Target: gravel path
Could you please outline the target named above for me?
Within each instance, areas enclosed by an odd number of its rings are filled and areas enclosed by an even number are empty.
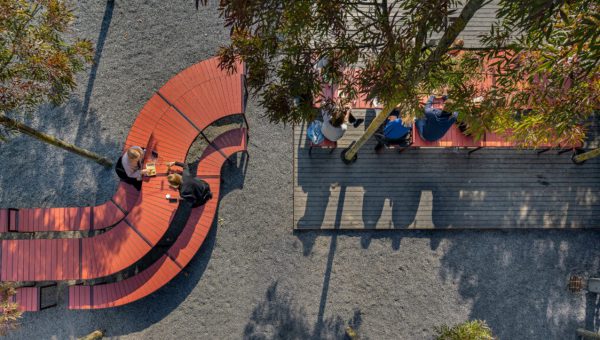
[[[217,219],[223,222],[214,226],[200,253],[182,274],[153,296],[123,307],[97,311],[67,311],[64,299],[58,307],[24,316],[22,328],[10,335],[15,339],[62,339],[80,336],[99,328],[107,329],[107,335],[127,339],[208,339],[341,338],[345,326],[350,322],[364,339],[430,339],[433,326],[476,318],[487,320],[500,339],[574,339],[575,327],[592,328],[600,323],[596,297],[570,294],[565,288],[569,273],[600,274],[600,233],[592,231],[477,231],[292,233],[292,178],[291,128],[269,124],[254,101],[249,103],[248,113],[251,126],[250,161],[245,177],[237,167],[226,168],[226,181]],[[104,1],[81,1],[77,5],[76,33],[103,44],[97,66],[79,76],[79,86],[70,102],[62,108],[44,110],[40,115],[26,120],[33,126],[112,158],[118,157],[130,125],[149,96],[177,72],[194,63],[211,56],[228,38],[214,7],[194,10],[194,2],[117,1],[111,11]],[[23,207],[89,205],[108,200],[116,186],[116,176],[94,163],[24,137],[15,137],[11,143],[0,145],[0,207]]]

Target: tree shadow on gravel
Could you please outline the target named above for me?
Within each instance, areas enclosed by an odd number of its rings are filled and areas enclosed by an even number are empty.
[[[597,277],[600,269],[600,250],[597,245],[600,240],[600,235],[592,231],[565,232],[528,230],[530,231],[513,231],[509,234],[498,232],[487,232],[482,242],[472,242],[476,232],[465,232],[455,237],[448,233],[450,246],[441,260],[440,278],[444,281],[457,282],[459,295],[472,306],[469,319],[485,319],[499,339],[558,339],[575,338],[575,329],[579,327],[596,331],[598,326],[598,301],[596,295],[580,293],[575,294],[568,291],[567,287],[569,276],[575,274],[585,277]],[[574,312],[585,310],[585,315]],[[481,235],[477,235],[477,239],[481,239]]]
[[[106,168],[93,161],[24,135],[15,135],[4,145],[0,145],[3,159],[10,160],[10,166],[2,167],[3,171],[0,171],[0,185],[4,190],[0,190],[0,201],[3,207],[27,208],[52,206],[44,202],[55,200],[55,196],[61,195],[62,206],[89,206],[106,202],[114,193],[119,182],[112,168]],[[34,116],[25,117],[24,123],[71,143],[73,133],[86,136],[77,146],[78,146],[115,160],[118,156],[115,152],[119,147],[119,142],[103,136],[101,132],[105,129],[98,117],[96,110],[92,109],[84,122],[76,126],[72,125],[73,119],[81,109],[82,102],[73,96],[65,106],[55,107],[44,104]]]
[[[321,322],[312,327],[307,315],[303,308],[297,306],[292,297],[288,294],[279,290],[277,280],[271,284],[267,290],[264,298],[253,310],[249,320],[244,330],[244,339],[251,340],[274,339],[346,339],[345,330],[346,325],[350,325],[354,330],[359,331],[362,321],[360,309],[355,310],[352,318],[346,322],[339,316],[334,316],[325,319]]]
[[[104,47],[108,32],[112,19],[115,1],[113,0],[107,0],[106,5],[101,24],[101,26],[95,48],[95,53],[93,58],[93,62],[85,92],[82,110],[82,121],[88,113],[91,98],[97,74],[98,68]]]
[[[61,198],[65,206],[71,206],[77,203],[84,205],[92,205],[108,200],[116,189],[117,180],[111,181],[112,172],[90,160],[83,159],[79,156],[63,150],[56,152],[57,148],[25,136],[13,137],[12,143],[21,145],[5,147],[0,144],[1,153],[14,153],[14,157],[8,157],[17,161],[12,166],[21,169],[15,174],[0,171],[0,188],[12,188],[8,182],[16,182],[13,186],[24,182],[18,180],[19,176],[31,178],[31,176],[45,178],[45,172],[59,173],[61,176],[50,174],[47,181],[35,182],[36,200],[32,207],[49,206],[42,203],[54,194],[68,195],[68,199]],[[106,5],[92,66],[83,102],[76,95],[72,95],[68,102],[61,106],[42,105],[35,114],[36,124],[32,124],[33,120],[31,116],[25,118],[25,123],[34,126],[41,131],[48,133],[66,141],[108,157],[115,156],[106,153],[117,149],[121,143],[102,137],[101,131],[105,130],[98,118],[97,111],[89,107],[99,62],[110,25],[114,6],[114,0],[108,0]],[[20,195],[26,199],[6,198],[0,191],[0,202],[8,202],[1,205],[24,207],[32,204],[30,195]],[[98,197],[87,196],[82,200],[78,193],[84,193],[99,192]],[[111,183],[110,188],[100,188],[107,183]],[[62,181],[51,181],[58,177]],[[75,138],[69,138],[70,133]],[[49,153],[55,157],[48,157]]]
[[[586,304],[585,325],[584,329],[598,331],[600,328],[600,298],[599,294],[593,293],[586,293]],[[595,275],[596,278],[600,275]]]

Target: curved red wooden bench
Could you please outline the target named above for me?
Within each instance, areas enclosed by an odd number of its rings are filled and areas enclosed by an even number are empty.
[[[237,64],[238,74],[228,75],[218,67],[219,61],[216,57],[204,61],[185,69],[166,83],[142,108],[131,129],[125,143],[125,149],[135,145],[152,147],[161,150],[158,172],[167,170],[160,160],[183,159],[188,150],[181,145],[189,146],[201,131],[216,120],[232,115],[245,113],[246,92],[243,75],[245,71],[243,64]],[[123,219],[137,200],[137,191],[127,185],[120,184],[118,190],[110,201],[94,207],[43,208],[21,209],[0,209],[0,232],[82,231],[103,229],[114,226]],[[179,126],[186,131],[174,132]]]
[[[176,191],[170,189],[164,175],[146,179],[139,194],[134,190],[135,196],[128,185],[120,185],[115,197],[104,205],[88,209],[95,221],[106,223],[113,220],[117,225],[101,234],[87,238],[27,239],[1,241],[2,254],[0,276],[1,281],[53,281],[79,279],[92,279],[111,275],[123,270],[140,260],[158,241],[166,232],[177,205],[169,203],[165,198],[166,192],[176,197]],[[134,123],[126,142],[126,148],[132,145],[150,146],[159,152],[158,164],[177,159],[185,159],[188,149],[204,127],[221,117],[203,110],[196,110],[185,113],[171,103],[159,92],[149,100]],[[217,69],[211,72],[211,77],[196,85],[191,84],[188,92],[201,96],[196,89],[200,86],[211,93],[202,95],[201,100],[210,101],[211,106],[203,106],[208,110],[216,110],[220,115],[243,114],[244,103],[243,74],[229,74]],[[189,70],[211,70],[215,64],[214,59],[197,64],[182,72],[190,82],[194,79]],[[86,220],[85,208],[75,208],[84,210],[66,214],[69,227]],[[14,211],[2,210],[0,214],[0,222],[12,223],[11,215]],[[42,219],[34,215],[25,225],[30,225],[32,229],[38,228]],[[231,95],[219,93],[233,88],[236,84],[240,88]],[[184,99],[193,104],[194,97],[186,93]],[[163,165],[158,168],[159,173],[167,168]],[[225,109],[219,109],[219,99]],[[171,97],[175,102],[179,98]],[[176,83],[169,82],[169,87]],[[206,118],[198,117],[205,114]]]
[[[183,230],[169,250],[156,262],[141,272],[124,280],[112,283],[91,286],[79,285],[69,287],[69,309],[95,309],[119,306],[138,300],[156,291],[175,277],[189,262],[197,252],[205,239],[213,222],[217,210],[220,185],[220,175],[223,164],[230,156],[238,152],[245,152],[247,148],[246,128],[227,131],[215,139],[212,146],[208,146],[203,153],[198,165],[197,175],[209,183],[214,199],[210,200],[204,205],[193,210]]]

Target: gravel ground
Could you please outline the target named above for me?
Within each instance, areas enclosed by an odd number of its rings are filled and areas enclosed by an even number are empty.
[[[246,174],[238,166],[225,168],[225,183],[217,219],[207,241],[185,272],[152,296],[124,307],[97,311],[68,311],[63,297],[58,307],[24,316],[21,329],[8,336],[15,339],[63,339],[81,336],[96,329],[106,329],[108,336],[129,339],[207,339],[342,338],[344,327],[351,323],[364,339],[431,339],[433,326],[477,318],[487,320],[500,339],[574,339],[575,327],[597,328],[599,322],[597,297],[569,293],[565,287],[569,273],[600,274],[600,234],[593,231],[476,231],[312,232],[292,233],[292,160],[290,127],[269,125],[256,103],[249,102],[248,117],[251,125],[250,162]],[[228,36],[213,6],[195,11],[193,2],[118,1],[111,10],[104,1],[84,1],[77,3],[78,20],[75,32],[98,43],[97,65],[79,77],[79,86],[69,103],[60,109],[45,108],[40,115],[26,119],[30,125],[115,159],[137,113],[154,91],[180,70],[212,55]],[[19,135],[0,147],[0,207],[23,207],[89,205],[108,200],[117,185],[113,171]]]

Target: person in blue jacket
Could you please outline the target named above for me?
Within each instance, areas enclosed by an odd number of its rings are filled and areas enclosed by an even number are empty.
[[[405,126],[400,116],[398,109],[394,109],[390,114],[386,123],[383,129],[383,134],[379,133],[375,135],[378,143],[375,147],[375,151],[379,153],[383,150],[384,146],[390,144],[403,144],[410,143],[410,140],[406,140],[411,130],[411,126]]]
[[[421,138],[427,141],[436,141],[442,138],[445,134],[456,121],[458,116],[458,112],[449,112],[441,109],[433,108],[433,103],[435,96],[431,95],[426,103],[424,108],[425,118],[423,118],[416,120],[416,126]],[[443,96],[442,99],[447,102],[447,96]]]

